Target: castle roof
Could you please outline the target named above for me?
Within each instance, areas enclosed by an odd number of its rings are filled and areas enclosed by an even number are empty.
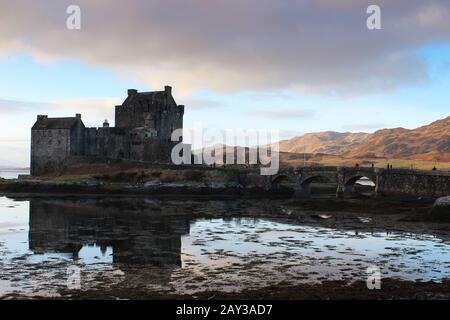
[[[75,125],[76,125],[79,119],[76,117],[54,118],[51,118],[43,117],[39,119],[38,119],[34,125],[33,124],[32,130],[56,129],[70,129]]]
[[[149,100],[156,100],[161,99],[164,97],[165,91],[155,91],[151,92],[139,92],[135,94],[131,95],[129,95],[126,99],[123,104],[125,105],[129,104],[133,104],[137,102]]]
[[[134,105],[132,104],[138,103],[164,99],[164,97],[170,97],[176,105],[175,101],[172,96],[172,88],[169,86],[165,86],[163,91],[140,92],[137,91],[139,90],[133,89],[129,89],[128,92],[128,96],[123,103],[123,106],[130,105]]]

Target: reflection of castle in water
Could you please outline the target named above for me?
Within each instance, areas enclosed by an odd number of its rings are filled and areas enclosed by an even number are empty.
[[[184,215],[176,215],[177,207],[145,202],[145,200],[102,200],[80,201],[32,199],[30,203],[30,220],[29,243],[30,249],[35,253],[46,253],[55,252],[72,254],[77,259],[82,246],[96,244],[105,252],[107,247],[112,247],[113,263],[136,264],[158,267],[172,267],[181,266],[181,236],[189,233],[189,218]]]

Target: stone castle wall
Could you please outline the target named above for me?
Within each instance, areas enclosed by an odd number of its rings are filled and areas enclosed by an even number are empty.
[[[172,96],[170,87],[166,87],[166,91],[158,94],[140,95],[134,90],[129,90],[129,94],[128,98],[123,105],[116,106],[115,111],[116,127],[130,129],[146,129],[145,138],[156,138],[161,141],[170,142],[171,135],[174,130],[183,127],[184,106],[178,106]]]
[[[86,128],[85,139],[85,156],[103,157],[110,159],[125,159],[137,161],[146,161],[158,163],[170,163],[171,159],[170,157],[172,148],[179,142],[168,142],[153,138],[145,138],[145,130],[128,130],[121,128]]]
[[[34,130],[31,139],[31,151],[32,155],[31,164],[31,175],[43,174],[57,170],[63,160],[70,156],[70,139],[71,137],[70,130],[60,129],[55,129],[51,130]]]
[[[178,106],[172,96],[171,87],[166,86],[164,91],[145,92],[139,93],[133,89],[128,90],[128,96],[122,105],[115,108],[116,126],[110,127],[106,120],[102,128],[86,128],[81,120],[80,114],[70,118],[49,118],[43,115],[38,117],[37,121],[32,129],[31,175],[41,175],[47,172],[57,171],[64,160],[72,156],[87,156],[102,157],[106,159],[123,159],[164,163],[170,163],[171,149],[176,143],[171,142],[171,134],[176,129],[182,129],[183,125],[184,106]]]

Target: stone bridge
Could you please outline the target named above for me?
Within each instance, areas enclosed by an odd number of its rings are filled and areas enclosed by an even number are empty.
[[[354,190],[355,183],[360,179],[364,177],[368,178],[375,184],[375,188],[374,192],[378,195],[399,195],[437,197],[448,195],[450,194],[450,172],[438,171],[429,171],[398,169],[388,169],[365,167],[300,167],[296,168],[291,168],[281,169],[277,175],[268,177],[266,189],[275,189],[279,187],[286,181],[296,182],[299,193],[303,195],[309,195],[311,183],[317,181],[324,181],[336,183],[336,193],[337,197],[342,197],[346,194],[351,194]]]

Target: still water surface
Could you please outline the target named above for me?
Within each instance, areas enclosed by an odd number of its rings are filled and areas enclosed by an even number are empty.
[[[232,291],[247,288],[256,288],[285,281],[292,283],[319,282],[325,280],[341,279],[349,281],[367,278],[366,268],[373,265],[380,266],[384,277],[393,277],[412,280],[439,280],[450,277],[450,242],[430,234],[419,234],[400,232],[377,232],[324,227],[317,225],[305,225],[286,219],[275,219],[253,216],[252,211],[277,210],[277,206],[260,208],[256,202],[222,201],[191,202],[124,199],[56,199],[44,198],[16,201],[0,196],[0,296],[9,294],[58,296],[61,289],[66,289],[72,266],[80,269],[80,290],[115,286],[119,288],[154,290],[175,293],[194,294],[199,291],[212,290]],[[204,215],[213,213],[207,220]]]

